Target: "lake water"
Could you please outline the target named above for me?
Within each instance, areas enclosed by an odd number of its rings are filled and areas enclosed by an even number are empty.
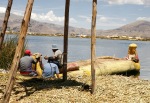
[[[149,54],[150,48],[150,41],[136,41],[118,40],[110,40],[100,39],[96,39],[96,56],[112,56],[122,58],[126,56],[127,54],[128,49],[128,45],[131,43],[136,43],[138,46],[137,50],[138,52],[139,57],[141,66],[140,74],[139,78],[147,80],[150,80],[150,52]],[[57,44],[61,51],[63,51],[63,37],[56,37],[38,36],[27,36],[27,48],[31,50],[34,53],[38,52],[42,54],[44,58],[45,55],[51,56],[52,54],[51,45],[53,44]],[[68,62],[83,60],[90,59],[91,55],[91,39],[89,38],[68,38]],[[46,62],[43,58],[43,63],[47,63]]]

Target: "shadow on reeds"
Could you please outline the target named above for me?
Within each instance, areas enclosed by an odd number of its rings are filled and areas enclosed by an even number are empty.
[[[121,75],[129,77],[131,76],[137,78],[140,76],[140,71],[132,70],[125,72],[117,73],[117,75]]]
[[[52,80],[45,80],[38,78],[34,78],[29,80],[25,80],[23,81],[18,83],[16,87],[14,87],[14,89],[12,90],[14,90],[16,95],[21,93],[24,92],[27,94],[25,95],[20,97],[19,100],[23,99],[25,97],[29,96],[34,93],[34,92],[39,91],[41,90],[46,91],[54,89],[72,88],[77,89],[80,91],[82,87],[84,84],[84,83],[79,82],[75,80],[67,80],[63,82],[63,80],[62,79]],[[20,90],[18,90],[18,86],[24,88],[24,91]]]

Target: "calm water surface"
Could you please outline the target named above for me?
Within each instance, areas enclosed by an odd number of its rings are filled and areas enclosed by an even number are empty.
[[[96,39],[96,56],[111,56],[123,58],[124,57],[127,55],[128,47],[129,44],[132,43],[136,43],[138,46],[137,50],[138,52],[139,57],[141,66],[140,74],[139,78],[140,76],[141,79],[150,80],[150,52],[149,54],[150,48],[150,41],[136,41],[118,40],[112,40]],[[61,51],[62,50],[63,52],[63,37],[55,37],[37,36],[27,36],[27,43],[28,47],[33,53],[37,52],[42,53],[43,57],[46,55],[48,55],[48,56],[52,55],[51,46],[53,44],[57,44]],[[68,38],[69,42],[68,43],[68,62],[90,59],[91,51],[91,39],[87,38]],[[43,63],[47,63],[46,62],[43,58]]]

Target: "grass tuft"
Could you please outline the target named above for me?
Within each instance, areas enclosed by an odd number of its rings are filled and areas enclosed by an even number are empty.
[[[6,38],[3,43],[2,48],[0,52],[0,68],[7,70],[9,70],[10,67],[13,59],[14,57],[15,52],[18,41],[18,36],[14,36],[12,37],[6,37]],[[24,50],[25,50],[26,45],[26,43],[24,47],[23,46],[22,55]]]

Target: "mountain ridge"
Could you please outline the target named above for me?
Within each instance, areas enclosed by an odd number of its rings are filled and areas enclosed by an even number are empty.
[[[150,37],[150,22],[148,21],[136,21],[131,23],[115,29],[109,30],[97,30],[97,36],[104,36],[113,35],[124,36],[122,35],[129,36],[137,36],[146,37]],[[28,31],[29,32],[31,32],[41,34],[55,34],[59,33],[60,34],[64,34],[64,26],[56,24],[43,22],[36,21],[32,19],[31,19],[29,24]],[[11,30],[16,31],[14,32],[18,32],[20,31],[21,23],[23,18],[24,17],[12,14],[11,14],[8,22],[8,26],[7,27]],[[91,31],[90,29],[80,28],[69,26],[69,35],[74,34],[82,34],[91,35]],[[4,17],[4,13],[0,13],[0,27],[1,29]]]

